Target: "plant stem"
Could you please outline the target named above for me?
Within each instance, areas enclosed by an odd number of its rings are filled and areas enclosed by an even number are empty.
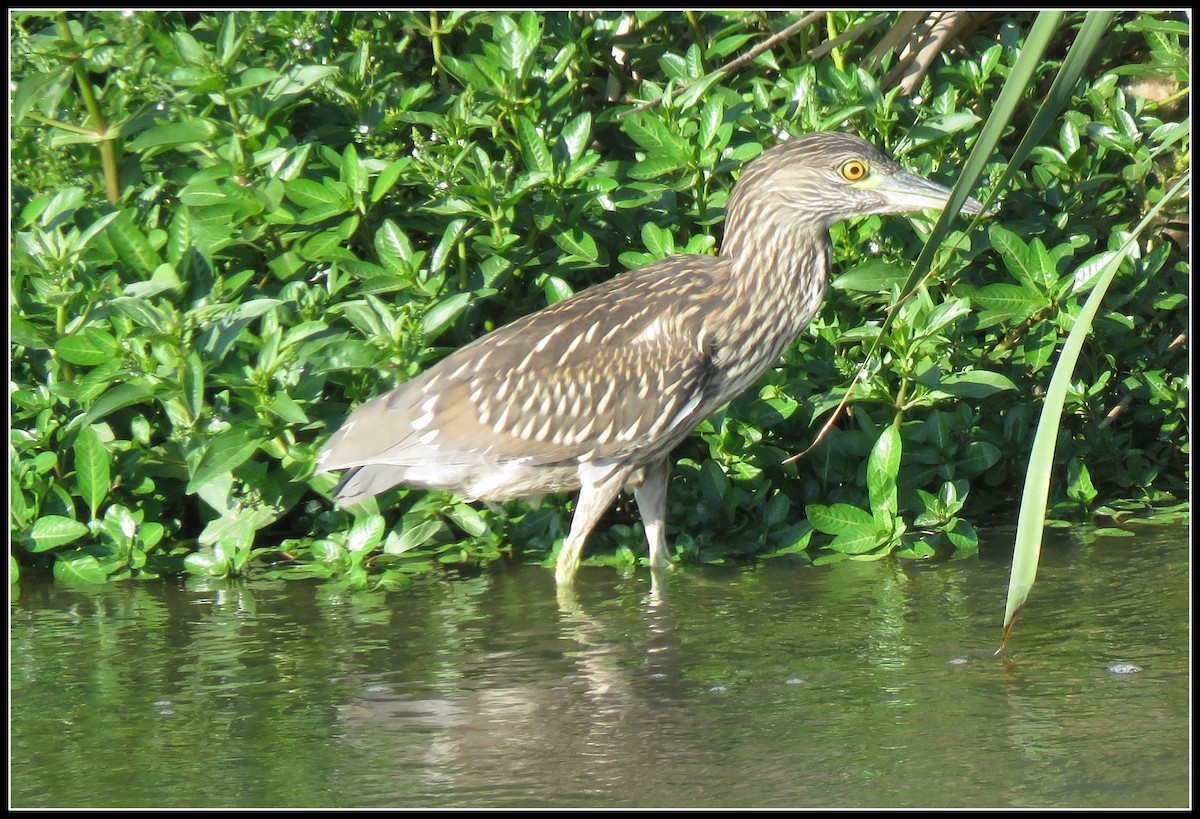
[[[100,138],[101,165],[103,170],[107,198],[114,203],[120,201],[120,189],[116,148],[110,131],[108,122],[97,100],[89,75],[83,63],[81,54],[72,54],[72,68],[82,98],[89,113],[89,122],[92,127],[90,133]],[[57,25],[63,39],[72,44],[76,42],[71,32],[66,12],[59,12],[56,17]]]

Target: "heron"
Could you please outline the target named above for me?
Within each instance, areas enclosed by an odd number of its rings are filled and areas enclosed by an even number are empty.
[[[333,492],[339,506],[352,505],[398,485],[446,491],[465,499],[494,502],[579,490],[570,528],[554,563],[558,586],[573,584],[588,536],[623,489],[632,492],[645,531],[653,579],[670,566],[665,529],[670,453],[708,416],[751,386],[789,347],[821,307],[831,268],[830,226],[852,217],[945,208],[951,189],[911,173],[866,140],[844,132],[815,132],[789,138],[749,161],[730,192],[720,255],[678,254],[607,280],[483,335],[410,380],[356,408],[322,448],[315,472],[346,470]],[[982,213],[982,203],[969,197],[961,209],[968,214]]]

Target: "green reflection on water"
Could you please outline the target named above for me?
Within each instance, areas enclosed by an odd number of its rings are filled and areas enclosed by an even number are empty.
[[[574,608],[560,612],[549,571],[528,566],[391,593],[349,593],[334,586],[294,582],[142,584],[79,592],[24,578],[11,603],[11,798],[13,806],[1186,806],[1189,798],[1189,615],[1187,530],[1146,528],[1135,538],[1047,544],[1042,572],[1006,659],[993,658],[1008,572],[1002,542],[978,560],[937,564],[888,561],[808,568],[771,563],[741,569],[681,570],[656,605],[643,574],[622,579],[606,568],[583,571]],[[1108,670],[1121,661],[1143,669],[1129,675]]]

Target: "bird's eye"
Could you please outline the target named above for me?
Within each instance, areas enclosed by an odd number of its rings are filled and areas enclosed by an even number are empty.
[[[840,166],[839,172],[844,179],[852,182],[861,180],[868,174],[869,170],[868,165],[864,161],[855,159],[847,161]]]

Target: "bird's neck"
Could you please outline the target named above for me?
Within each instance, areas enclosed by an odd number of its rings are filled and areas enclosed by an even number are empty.
[[[786,330],[797,335],[817,312],[825,294],[831,262],[831,246],[828,230],[822,225],[805,224],[777,210],[773,213],[758,213],[756,221],[748,225],[742,220],[729,222],[720,255],[730,261],[730,286],[734,291],[733,303],[746,306],[763,321],[772,322],[780,333]]]
[[[738,230],[738,220],[727,221],[727,232],[720,256],[728,262],[727,297],[712,324],[718,344],[717,363],[724,382],[716,403],[726,401],[749,386],[783,354],[816,313],[824,296],[830,261],[830,239],[823,225],[807,233],[793,220],[783,224],[761,219],[744,232]]]

